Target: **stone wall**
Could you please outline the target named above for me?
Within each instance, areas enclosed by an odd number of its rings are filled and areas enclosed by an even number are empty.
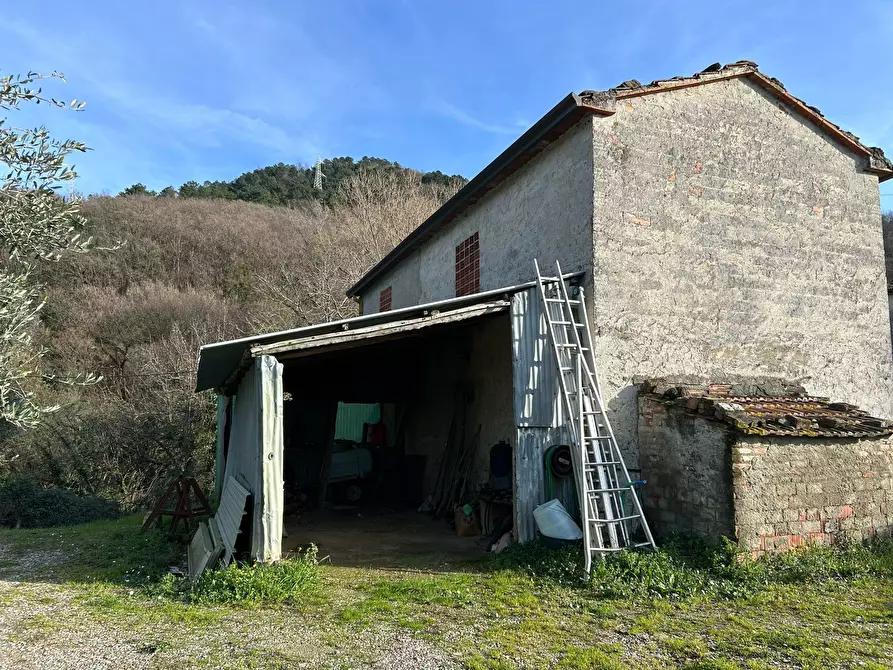
[[[595,290],[592,302],[596,354],[618,437],[631,461],[636,461],[636,394],[631,381],[635,375],[656,376],[692,374],[718,378],[732,374],[800,379],[810,393],[856,404],[876,416],[893,417],[893,373],[877,176],[862,172],[864,159],[838,146],[776,100],[741,78],[617,101],[615,115],[594,120],[595,202],[593,260]]]
[[[419,267],[419,253],[417,249],[411,255],[385,275],[372,284],[362,295],[361,314],[371,314],[379,312],[381,291],[390,286],[392,290],[392,310],[420,304]]]
[[[393,309],[455,297],[455,247],[477,231],[480,235],[481,291],[523,283],[534,279],[533,259],[537,257],[545,271],[551,273],[555,260],[559,260],[565,272],[589,270],[592,253],[592,120],[586,118],[452,222],[362,293],[363,311],[367,314],[377,312],[379,292],[388,285],[393,285]]]
[[[639,489],[646,517],[654,534],[660,538],[672,533],[682,533],[716,539],[734,534],[734,517],[732,505],[732,483],[729,433],[723,425],[664,405],[660,400],[642,395],[639,400],[639,433],[642,476],[648,483]]]
[[[735,523],[740,544],[755,553],[784,549],[809,543],[830,543],[841,537],[858,540],[876,535],[890,537],[893,532],[893,441],[886,438],[855,440],[808,438],[741,437],[732,447]]]

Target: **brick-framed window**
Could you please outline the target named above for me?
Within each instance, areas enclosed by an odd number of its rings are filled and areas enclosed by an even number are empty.
[[[380,291],[379,310],[381,312],[388,311],[392,309],[392,287],[390,286]]]
[[[470,295],[480,291],[480,262],[479,235],[476,231],[474,234],[456,246],[456,263],[455,267],[456,277],[455,282],[456,296]]]

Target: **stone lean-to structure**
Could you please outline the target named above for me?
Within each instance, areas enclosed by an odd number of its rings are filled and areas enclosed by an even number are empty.
[[[698,375],[719,378],[729,375],[799,378],[810,393],[848,401],[877,416],[893,416],[893,365],[881,228],[879,182],[893,176],[893,167],[878,148],[866,147],[746,60],[724,66],[714,65],[697,74],[644,84],[631,80],[605,92],[587,91],[565,99],[355,285],[349,293],[361,299],[364,313],[376,312],[381,291],[391,288],[394,309],[453,296],[455,247],[477,232],[480,246],[480,291],[531,280],[533,257],[549,269],[557,258],[567,272],[583,271],[602,382],[618,439],[631,466],[639,460],[635,376]]]
[[[643,502],[648,516],[662,535],[678,532],[709,537],[728,536],[755,554],[806,545],[893,535],[893,428],[889,421],[875,418],[853,406],[806,395],[803,386],[775,379],[743,380],[721,384],[686,378],[642,381],[639,385],[639,431],[643,476],[649,480]]]

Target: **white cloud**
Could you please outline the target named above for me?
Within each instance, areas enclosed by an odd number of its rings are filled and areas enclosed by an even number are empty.
[[[440,100],[436,100],[431,103],[431,108],[441,115],[457,122],[463,125],[494,134],[514,135],[518,134],[517,129],[496,124],[492,124],[481,120],[473,116],[464,110],[448,102]]]

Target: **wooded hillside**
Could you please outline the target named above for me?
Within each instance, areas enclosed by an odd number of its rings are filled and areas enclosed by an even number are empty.
[[[293,206],[308,202],[321,202],[331,206],[339,204],[343,195],[343,185],[357,174],[371,172],[402,173],[408,170],[398,163],[384,159],[364,156],[359,162],[350,157],[331,158],[321,161],[322,189],[314,189],[314,168],[281,163],[247,172],[229,182],[221,181],[188,181],[176,189],[171,185],[157,193],[149,190],[141,183],[134,184],[123,191],[120,195],[158,195],[162,197],[205,198],[240,200],[270,205]],[[425,172],[412,172],[417,176],[420,184],[443,187],[466,181],[459,175],[448,176],[439,171]]]
[[[214,397],[193,392],[198,348],[203,343],[356,315],[356,305],[344,296],[347,288],[460,187],[462,182],[427,178],[419,173],[390,165],[382,169],[361,169],[344,178],[323,202],[311,197],[283,208],[233,198],[126,196],[88,198],[81,207],[99,249],[39,267],[48,298],[42,317],[39,340],[49,350],[44,360],[45,373],[60,376],[91,370],[103,376],[101,383],[85,387],[46,382],[39,393],[63,407],[30,432],[9,431],[0,446],[13,468],[37,476],[42,482],[115,499],[130,508],[147,503],[181,469],[208,484],[213,460]]]
[[[289,188],[283,175],[297,175],[292,166],[267,167],[257,182],[245,175],[226,186],[230,195],[217,199],[202,185],[200,193],[155,195],[131,189],[128,195],[88,198],[81,207],[99,249],[39,266],[40,280],[46,287],[47,303],[42,312],[38,340],[48,350],[42,366],[50,378],[38,387],[41,401],[62,406],[31,431],[6,430],[0,437],[0,461],[5,468],[28,473],[42,483],[109,498],[133,509],[152,501],[172,476],[182,471],[198,477],[207,487],[211,484],[215,420],[213,395],[193,393],[198,348],[200,344],[355,315],[357,306],[345,297],[345,290],[463,184],[388,165],[352,171],[323,197],[303,197],[306,171]],[[52,381],[87,371],[103,375],[102,381],[89,387]],[[893,213],[883,216],[888,271],[893,278]],[[260,202],[288,202],[288,207]]]

